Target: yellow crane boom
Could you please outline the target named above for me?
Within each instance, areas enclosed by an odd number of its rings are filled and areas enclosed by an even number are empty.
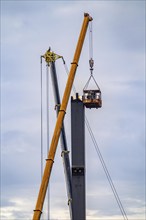
[[[84,18],[81,30],[76,48],[74,56],[73,61],[71,64],[71,67],[66,86],[63,97],[61,106],[59,112],[51,143],[50,148],[46,162],[46,164],[43,175],[37,200],[36,206],[34,211],[33,220],[39,220],[41,216],[43,206],[47,189],[50,177],[56,151],[59,139],[60,133],[61,133],[62,125],[66,111],[67,106],[72,87],[76,71],[81,52],[85,37],[87,29],[89,23],[92,19],[89,14],[85,13],[84,16]]]

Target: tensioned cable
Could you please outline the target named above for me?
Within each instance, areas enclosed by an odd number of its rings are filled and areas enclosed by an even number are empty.
[[[87,121],[87,117],[85,117],[85,122],[87,127],[93,143],[95,147],[97,153],[99,157],[101,163],[104,170],[109,183],[114,195],[119,207],[122,214],[125,220],[128,220],[128,218],[126,214],[121,201],[114,185],[108,170],[104,160],[101,153],[98,145],[95,138],[91,128],[88,119]]]
[[[41,179],[43,175],[43,153],[44,149],[42,148],[44,148],[43,139],[43,78],[42,61],[42,55],[40,58],[40,89],[41,95],[40,99],[41,105],[41,117],[40,122],[41,120]],[[47,109],[46,111],[47,117],[46,115],[47,121],[46,119],[47,123],[47,151],[48,153],[49,143],[49,106],[48,108],[49,104],[49,77],[48,64],[46,67],[46,105]],[[48,220],[50,219],[50,206],[49,197],[50,199],[49,187],[48,188]],[[40,219],[43,219],[43,214],[42,212],[42,218]]]
[[[43,172],[43,90],[42,92],[43,88],[43,87],[42,83],[43,84],[42,80],[43,82],[42,77],[43,79],[42,72],[42,55],[40,58],[40,89],[41,95],[40,100],[41,104],[40,109],[41,107],[41,118],[40,120],[41,126],[40,130],[41,128],[41,178],[42,180]]]
[[[93,75],[94,74],[91,74],[88,80],[83,89],[83,91],[86,90],[90,82],[91,78],[92,78],[95,84],[100,91],[100,88],[95,79]]]
[[[92,78],[94,82],[98,89],[99,91],[100,89],[93,75],[93,68],[94,64],[93,55],[93,37],[92,24],[92,20],[89,24],[89,61],[90,69],[91,73],[89,78],[83,89],[83,91],[88,89],[86,88],[88,87],[91,80]]]
[[[46,67],[46,114],[47,130],[47,154],[48,156],[49,148],[49,106],[50,108],[49,103],[49,66],[47,62]],[[50,184],[48,187],[48,208],[47,206],[48,210],[48,218],[46,219],[50,220]]]
[[[95,138],[91,128],[88,120],[86,116],[85,117],[85,123],[87,127],[89,133],[91,137],[91,139],[95,147],[95,149],[100,160],[101,164],[103,168],[108,181],[110,185],[111,189],[113,193],[119,208],[124,219],[124,220],[128,220],[128,218],[125,211],[121,201],[115,187],[108,170],[104,160],[101,153],[98,145]],[[65,61],[63,58],[63,61],[67,75],[68,75],[69,72]],[[75,86],[73,86],[73,89],[75,93],[76,91]]]
[[[89,61],[92,57],[93,59],[93,41],[92,38],[93,40],[93,36],[92,32],[93,34],[92,25],[92,20],[89,24]]]
[[[63,65],[64,63],[65,70],[68,76],[69,73],[69,70],[65,61],[63,57],[62,56]],[[74,84],[72,87],[74,93],[76,94],[76,90]]]
[[[40,58],[40,94],[41,92],[40,99],[40,106],[41,104],[40,109],[41,113],[40,120],[40,130],[41,134],[39,135],[41,135],[40,139],[41,137],[41,144],[40,142],[41,146],[41,180],[43,176],[43,78],[42,63],[42,55]],[[43,212],[41,218],[43,220]]]

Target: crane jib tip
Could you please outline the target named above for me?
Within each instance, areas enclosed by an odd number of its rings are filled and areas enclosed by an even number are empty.
[[[84,17],[88,17],[90,22],[91,21],[94,19],[88,14],[90,13],[84,13]]]

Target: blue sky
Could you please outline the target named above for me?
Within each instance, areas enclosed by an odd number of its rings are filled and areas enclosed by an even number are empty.
[[[83,13],[88,12],[93,18],[94,75],[102,91],[103,103],[102,109],[96,110],[86,110],[86,115],[89,121],[104,159],[129,219],[145,220],[145,149],[145,1],[11,1],[1,1],[1,207],[1,220],[20,219],[31,219],[37,196],[41,177],[40,170],[40,55],[44,54],[49,46],[58,54],[63,55],[69,68],[73,57],[83,18]],[[86,160],[87,180],[86,184],[87,192],[87,219],[123,219],[114,198],[96,153],[89,135],[86,130]],[[51,178],[50,195],[51,219],[69,219],[69,212],[67,204],[67,200],[60,146],[59,143]],[[87,33],[75,79],[76,90],[81,94],[83,88],[89,77],[89,34]],[[66,81],[66,74],[61,60],[57,60],[56,65],[61,93],[63,93]],[[54,101],[50,82],[50,116],[49,122],[51,138],[56,119],[54,109]],[[69,103],[65,120],[68,144],[70,150],[70,103]],[[46,81],[45,74],[45,64],[43,64],[44,99],[43,103],[45,116],[45,85]],[[46,122],[44,117],[44,148],[46,145]],[[46,202],[45,204],[43,217],[46,218]],[[46,156],[46,149],[44,149],[44,164]]]

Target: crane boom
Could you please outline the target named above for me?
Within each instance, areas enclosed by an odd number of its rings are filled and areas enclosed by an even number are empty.
[[[48,158],[46,159],[46,163],[39,192],[35,209],[34,211],[33,220],[39,220],[41,216],[43,206],[47,189],[50,177],[56,151],[59,139],[60,133],[61,133],[62,125],[66,111],[67,106],[72,87],[76,71],[81,52],[85,37],[87,29],[89,23],[92,19],[93,18],[88,15],[90,14],[85,13],[84,15],[84,19],[79,37],[74,56],[73,61],[71,64],[71,67],[66,86],[63,97],[61,106],[59,112],[55,127],[54,132],[51,143],[50,148],[48,155]]]
[[[64,172],[65,176],[67,190],[68,202],[70,214],[70,219],[72,220],[72,187],[71,170],[70,166],[69,153],[67,143],[65,128],[64,123],[62,124],[62,128],[60,136],[61,145],[62,153],[61,153],[63,161],[64,168]],[[51,74],[52,82],[54,90],[54,94],[56,107],[57,117],[58,115],[61,101],[60,100],[60,96],[58,82],[57,76],[56,69],[55,61],[53,61],[48,64],[50,64]]]

